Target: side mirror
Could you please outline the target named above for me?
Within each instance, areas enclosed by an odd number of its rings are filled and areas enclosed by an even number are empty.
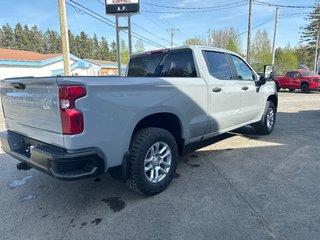
[[[266,78],[264,76],[260,76],[259,80],[257,81],[256,82],[256,86],[259,86],[257,87],[264,85],[266,82]]]
[[[264,77],[266,81],[269,80],[273,80],[274,78],[274,65],[265,65],[264,68]]]

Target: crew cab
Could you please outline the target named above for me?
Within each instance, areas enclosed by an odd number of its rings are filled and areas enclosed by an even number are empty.
[[[276,77],[275,79],[278,92],[281,88],[287,88],[291,92],[292,92],[297,89],[301,89],[302,93],[307,93],[311,90],[320,90],[320,76],[317,74],[311,71],[307,70],[291,70],[286,73],[284,77]]]
[[[198,46],[189,46],[148,52],[133,56],[129,63],[126,77],[78,77],[16,78],[3,80],[1,84],[1,98],[7,131],[1,133],[1,144],[4,151],[20,161],[17,168],[26,170],[32,167],[59,179],[70,180],[98,177],[107,172],[126,183],[132,189],[147,195],[157,194],[165,189],[172,180],[176,170],[178,156],[184,155],[189,147],[221,134],[251,124],[259,134],[269,134],[274,130],[278,101],[277,92],[273,81],[266,81],[272,71],[269,66],[265,66],[265,77],[258,76],[248,63],[235,53],[221,49]]]

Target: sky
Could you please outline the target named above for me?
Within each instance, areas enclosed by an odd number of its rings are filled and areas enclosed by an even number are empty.
[[[160,1],[150,0],[141,0],[141,13],[132,17],[132,31],[140,36],[148,39],[149,43],[144,42],[144,45],[147,50],[156,49],[164,47],[170,47],[170,35],[169,30],[175,28],[176,32],[174,36],[174,42],[176,46],[181,46],[186,38],[201,37],[207,37],[209,30],[217,30],[232,27],[236,28],[242,35],[242,51],[246,51],[249,7],[248,0],[182,0],[178,1],[164,0]],[[0,3],[1,14],[0,19],[0,25],[8,23],[13,27],[17,23],[32,25],[37,25],[41,31],[45,31],[49,28],[59,31],[58,0],[47,0],[43,1],[37,0],[9,0],[11,1],[1,0]],[[98,37],[106,36],[109,42],[115,39],[116,33],[114,28],[88,15],[82,11],[80,6],[75,4],[80,4],[105,18],[103,21],[115,21],[115,16],[105,16],[105,11],[104,0],[65,0],[78,8],[67,5],[67,10],[68,26],[72,32],[76,34],[83,30],[92,37],[95,32]],[[292,47],[300,43],[301,27],[305,26],[306,22],[305,17],[313,9],[307,8],[287,8],[281,7],[277,40],[277,47],[283,47],[290,43]],[[253,29],[252,34],[253,39],[257,30],[267,30],[272,43],[275,23],[274,23],[276,8],[272,6],[260,5],[256,3],[253,6],[252,25]],[[265,2],[284,5],[313,6],[315,1],[311,0],[259,0]],[[121,38],[127,39],[127,35],[121,32]],[[127,22],[123,18],[120,22],[124,26]],[[159,7],[153,5],[167,6],[176,8]],[[213,8],[222,5],[226,6],[218,9]],[[183,8],[199,8],[198,10],[192,9],[180,9]],[[137,40],[137,38],[133,38],[133,46]]]

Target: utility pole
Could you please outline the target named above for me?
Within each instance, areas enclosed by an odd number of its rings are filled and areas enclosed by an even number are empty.
[[[248,30],[247,47],[247,62],[250,63],[250,57],[251,41],[251,28],[252,12],[252,4],[253,0],[249,0],[249,13],[248,26]]]
[[[316,37],[316,44],[315,57],[314,68],[314,72],[316,72],[317,74],[318,70],[318,59],[319,55],[318,57],[319,43],[319,36],[320,38],[319,33],[320,35],[319,28],[319,24],[317,24],[316,28],[316,32],[317,36]],[[320,2],[316,0],[315,3],[317,8],[319,7],[320,3]]]
[[[176,28],[173,28],[166,30],[170,32],[171,39],[170,37],[171,41],[170,39],[170,45],[172,49],[174,46],[174,36],[177,31],[178,31],[180,30]]]
[[[318,57],[319,41],[319,34],[320,34],[319,30],[319,26],[317,24],[317,33],[316,44],[315,57],[314,68],[314,72],[316,72],[317,74],[318,70]]]
[[[63,56],[64,70],[64,74],[65,76],[69,76],[71,75],[70,70],[70,63],[69,40],[67,22],[66,9],[65,0],[58,0],[59,8],[60,27],[62,46]]]
[[[209,27],[208,38],[208,44],[206,45],[211,46],[211,30]]]
[[[274,37],[273,42],[272,57],[272,63],[273,65],[275,64],[275,60],[276,44],[276,40],[278,28],[279,14],[279,7],[277,7],[276,10],[276,17],[275,22]]]

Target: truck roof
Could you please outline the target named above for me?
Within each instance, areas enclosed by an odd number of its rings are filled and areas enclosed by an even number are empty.
[[[143,53],[139,53],[135,54],[135,53],[132,55],[133,57],[148,54],[157,53],[166,52],[174,50],[192,49],[193,50],[209,50],[213,51],[222,52],[233,54],[239,56],[241,56],[240,55],[234,52],[224,49],[220,48],[212,47],[201,45],[187,45],[183,46],[171,48],[157,49],[154,50],[148,51],[147,51]]]

